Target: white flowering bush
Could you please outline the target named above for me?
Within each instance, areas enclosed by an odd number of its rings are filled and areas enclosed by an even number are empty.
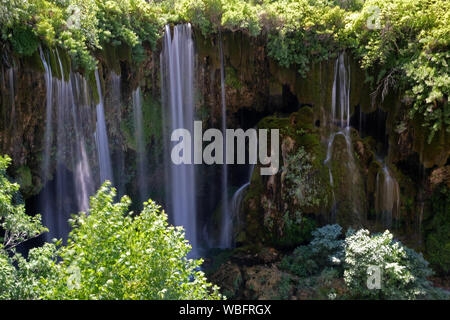
[[[430,282],[426,279],[434,273],[428,266],[428,262],[424,259],[422,255],[412,250],[405,247],[399,242],[394,240],[392,234],[387,230],[382,234],[378,234],[371,236],[368,230],[361,229],[361,230],[348,234],[345,240],[345,263],[344,280],[352,296],[356,298],[383,299],[412,299],[423,298],[430,294],[433,290]],[[367,285],[368,278],[371,274],[369,270],[372,267],[378,267],[381,272],[380,282],[381,288],[373,289],[369,289]]]

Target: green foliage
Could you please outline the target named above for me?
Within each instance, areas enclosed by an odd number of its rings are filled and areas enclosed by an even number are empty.
[[[313,254],[315,255],[317,261],[322,265],[340,265],[344,256],[344,241],[340,239],[342,235],[342,228],[337,224],[333,225],[327,225],[321,228],[319,228],[312,233],[313,239],[309,245]]]
[[[220,25],[222,10],[222,0],[182,0],[180,1],[176,1],[173,14],[178,16],[174,19],[192,23],[196,27],[200,29],[203,35],[207,35],[216,31]]]
[[[312,219],[302,215],[298,210],[292,217],[289,212],[285,212],[283,219],[283,233],[281,237],[274,235],[272,241],[275,245],[283,247],[294,247],[299,244],[307,242],[311,237],[311,232],[316,228],[316,222]]]
[[[352,296],[360,298],[381,299],[413,299],[426,297],[431,289],[431,285],[427,278],[432,275],[432,270],[428,267],[428,263],[423,256],[410,249],[405,247],[399,242],[393,240],[393,235],[387,230],[382,234],[378,234],[371,236],[368,230],[361,229],[357,232],[348,235],[345,241],[345,266],[344,279],[348,288],[349,288]],[[379,267],[381,271],[381,289],[369,290],[366,284],[369,275],[368,271],[371,266]]]
[[[131,200],[125,196],[117,203],[113,203],[116,193],[107,181],[91,199],[91,207],[89,214],[81,213],[73,217],[73,229],[69,236],[68,244],[60,250],[59,254],[62,261],[54,266],[57,277],[46,279],[48,289],[44,298],[55,299],[220,299],[217,289],[207,282],[203,272],[198,270],[202,260],[193,260],[186,257],[191,247],[184,238],[184,233],[181,228],[169,226],[166,215],[151,199],[146,203],[142,212],[135,216],[127,210]]]
[[[296,247],[292,255],[284,257],[280,265],[280,268],[289,271],[298,276],[303,277],[317,275],[324,267],[334,267],[341,264],[344,254],[344,241],[340,239],[342,228],[338,225],[329,225],[316,229],[312,234],[313,238],[309,245]]]
[[[34,34],[30,28],[22,26],[18,26],[13,29],[12,33],[11,42],[14,51],[21,55],[30,56],[37,50],[38,46],[38,42],[37,38]]]
[[[426,255],[431,264],[436,267],[438,272],[446,273],[450,273],[450,218],[449,214],[450,210],[450,189],[445,186],[440,186],[434,193],[430,203],[432,216],[430,221],[425,221],[424,225],[426,228],[425,235]]]
[[[338,51],[350,49],[367,71],[368,79],[379,98],[383,100],[387,93],[395,88],[406,95],[410,117],[421,121],[428,133],[428,143],[441,130],[450,130],[450,109],[448,105],[450,86],[449,68],[450,14],[450,2],[446,0],[425,1],[421,0],[332,0],[262,0],[258,1],[238,0],[166,0],[156,1],[134,0],[68,0],[64,1],[46,0],[0,0],[0,27],[2,39],[10,42],[14,51],[21,55],[31,55],[37,50],[38,40],[50,47],[57,45],[68,51],[76,67],[93,70],[96,64],[93,54],[106,43],[116,46],[126,46],[132,49],[133,61],[139,63],[145,56],[146,44],[153,48],[163,32],[163,24],[189,22],[206,36],[221,29],[244,32],[254,37],[263,37],[267,42],[267,54],[284,67],[296,67],[301,75],[306,76],[311,64],[335,57]]]
[[[2,157],[0,155],[0,226],[4,231],[4,235],[0,239],[3,244],[3,250],[10,250],[26,240],[37,236],[46,230],[41,224],[41,215],[29,216],[25,213],[25,208],[23,204],[16,204],[13,199],[18,192],[20,187],[17,183],[11,183],[7,177],[6,170],[12,160],[8,156]]]
[[[3,1],[0,10],[0,21],[2,38],[11,42],[14,51],[21,55],[31,55],[38,49],[38,37],[42,43],[50,47],[57,45],[66,50],[71,56],[75,66],[88,70],[93,70],[97,64],[91,52],[102,48],[101,44],[108,43],[115,45],[126,45],[133,49],[137,63],[142,55],[144,42],[153,47],[160,35],[161,25],[164,21],[158,18],[160,12],[159,6],[151,4],[144,0],[77,0],[63,1],[37,0],[31,1],[15,0],[13,1]]]
[[[19,185],[8,180],[6,170],[12,160],[8,156],[0,157],[0,228],[4,233],[0,240],[0,299],[32,299],[37,298],[40,290],[40,277],[47,275],[50,272],[51,262],[55,252],[55,245],[47,244],[40,248],[35,248],[30,251],[27,260],[15,250],[17,246],[26,241],[39,235],[46,230],[42,225],[39,214],[33,217],[27,215],[23,204],[16,204],[14,200],[19,189]]]
[[[289,299],[289,294],[292,290],[291,291],[292,288],[291,279],[289,275],[285,274],[283,274],[281,278],[281,279],[277,285],[278,285],[278,294],[275,298],[274,296],[275,299],[285,300]]]
[[[342,228],[336,224],[322,227],[313,232],[313,239],[310,244],[297,247],[292,254],[284,257],[280,264],[280,269],[287,271],[299,277],[298,287],[317,290],[320,295],[334,300],[338,296],[334,286],[339,278],[344,278],[346,288],[340,294],[339,298],[374,299],[415,299],[420,298],[449,299],[448,292],[432,287],[427,278],[432,275],[432,270],[428,267],[428,263],[422,255],[394,240],[392,234],[387,231],[383,234],[370,235],[369,231],[362,229],[358,231],[348,230],[345,239],[342,239]],[[369,267],[374,266],[379,267],[381,271],[381,289],[369,290],[367,286]]]
[[[311,63],[318,62],[327,59],[333,55],[333,53],[344,46],[337,41],[337,36],[344,23],[345,11],[338,7],[331,5],[326,1],[317,1],[313,2],[308,0],[293,1],[291,0],[273,1],[268,5],[264,15],[265,19],[264,23],[268,30],[268,54],[285,67],[295,66],[301,75],[305,76],[310,67]]]
[[[405,89],[411,103],[410,116],[424,115],[423,125],[429,130],[428,143],[433,137],[440,129],[449,130],[450,114],[448,104],[448,98],[450,90],[450,82],[448,62],[449,58],[448,52],[450,37],[450,2],[443,0],[432,1],[412,0],[394,0],[390,1],[376,0],[367,0],[359,13],[349,16],[346,32],[352,39],[355,54],[360,58],[362,67],[370,71],[372,83],[377,86],[376,93],[382,98],[395,87]],[[377,28],[371,29],[367,27],[367,23],[371,16],[379,22]]]
[[[313,154],[306,152],[303,147],[299,147],[296,153],[287,157],[287,159],[283,169],[286,173],[285,178],[285,185],[288,187],[284,195],[282,196],[303,207],[316,207],[321,205],[326,199],[326,195],[324,198],[323,189],[321,186],[319,178],[316,173],[315,169],[313,165],[315,158]]]
[[[6,156],[0,158],[0,227],[4,232],[0,246],[0,299],[207,299],[221,299],[218,288],[207,282],[203,272],[198,270],[202,261],[186,258],[191,248],[185,239],[182,228],[168,225],[166,214],[151,200],[144,204],[144,208],[139,216],[127,211],[131,201],[126,195],[117,203],[113,203],[116,193],[109,182],[105,183],[91,200],[91,208],[88,213],[81,213],[73,216],[73,227],[66,246],[61,246],[58,250],[55,244],[46,243],[41,247],[30,249],[27,259],[15,251],[15,247],[27,240],[37,236],[46,230],[41,224],[39,214],[33,217],[26,215],[23,204],[14,204],[14,198],[19,189],[19,185],[8,181],[6,170],[11,160]]]

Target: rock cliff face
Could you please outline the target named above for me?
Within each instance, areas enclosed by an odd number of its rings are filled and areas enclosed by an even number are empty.
[[[303,79],[294,68],[282,68],[267,56],[264,39],[250,38],[239,32],[226,32],[222,35],[228,128],[280,128],[281,168],[275,176],[260,176],[258,165],[254,170],[250,185],[245,195],[239,219],[243,223],[234,231],[238,246],[258,248],[270,246],[283,250],[307,241],[310,232],[315,226],[335,221],[346,227],[365,226],[375,230],[384,228],[385,211],[390,211],[390,224],[399,237],[425,250],[441,240],[447,241],[436,221],[432,198],[449,197],[438,192],[443,188],[450,188],[450,134],[443,132],[428,143],[421,127],[407,118],[407,101],[402,101],[402,92],[391,91],[383,101],[371,95],[372,90],[364,82],[365,76],[355,60],[349,58],[347,64],[350,76],[349,108],[351,129],[348,136],[337,135],[332,145],[331,159],[327,163],[335,67],[334,58],[314,65]],[[136,144],[132,119],[132,92],[139,86],[143,95],[145,143],[149,158],[147,179],[151,186],[150,196],[161,203],[165,202],[163,163],[164,158],[159,49],[154,52],[148,50],[145,60],[137,64],[130,60],[130,49],[107,47],[97,53],[113,167],[121,193],[137,194],[136,169]],[[6,51],[2,56],[0,87],[0,152],[14,159],[10,174],[21,184],[24,197],[31,203],[47,183],[42,175],[45,123],[46,87],[43,66],[38,54],[25,58]],[[196,52],[196,114],[206,127],[221,127],[221,95],[219,36],[206,38],[194,29]],[[221,177],[215,167],[204,169],[205,174],[197,183],[202,204],[201,225],[217,224],[211,214],[220,207],[220,191],[210,182]],[[382,210],[376,205],[387,173],[398,185],[398,197],[389,210]],[[230,283],[240,283],[245,278],[246,285],[251,286],[253,274],[260,271],[251,269],[231,275]],[[242,168],[235,167],[230,170],[231,185],[236,188],[244,182]],[[93,75],[87,74],[87,78],[94,96],[96,91]],[[276,270],[266,270],[268,278],[281,278]],[[67,56],[62,53],[65,69],[71,68]],[[255,294],[249,286],[243,295],[249,298]],[[114,75],[120,75],[120,87],[114,86]],[[95,121],[95,110],[85,121]],[[441,225],[449,225],[447,212]],[[57,73],[57,68],[53,66],[56,77],[68,77]],[[353,158],[354,166],[349,166],[349,157]],[[235,270],[231,264],[223,267]],[[353,209],[356,203],[358,212]]]

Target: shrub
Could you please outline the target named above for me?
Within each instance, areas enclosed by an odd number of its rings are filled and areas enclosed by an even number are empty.
[[[47,244],[40,248],[35,248],[29,251],[27,260],[16,250],[17,246],[32,238],[36,237],[47,230],[41,225],[41,220],[39,214],[33,217],[26,215],[24,205],[15,202],[19,188],[18,183],[11,183],[8,179],[6,172],[11,160],[8,156],[4,157],[0,156],[0,229],[3,235],[0,239],[0,299],[33,299],[38,298],[41,287],[40,278],[48,275],[51,269],[52,259],[55,254],[55,246],[51,244]]]
[[[387,230],[382,234],[378,234],[371,236],[368,230],[362,229],[352,234],[348,235],[345,241],[345,263],[344,280],[352,296],[358,298],[381,299],[413,299],[426,297],[431,287],[431,283],[426,278],[432,275],[432,271],[428,266],[428,262],[419,254],[412,250],[405,247],[398,241],[394,241],[391,233]],[[375,289],[371,290],[367,288],[368,271],[371,266],[379,267],[381,272],[381,289]]]
[[[201,261],[186,258],[191,247],[184,238],[183,228],[168,225],[166,213],[160,211],[160,207],[150,200],[144,204],[144,208],[139,215],[134,216],[127,210],[131,200],[125,196],[117,203],[112,203],[116,195],[115,189],[110,187],[110,183],[106,182],[92,199],[89,214],[81,213],[73,217],[73,229],[69,235],[67,246],[60,249],[61,262],[55,265],[55,276],[46,282],[48,289],[44,297],[51,299],[219,299],[218,287],[212,287],[199,268]]]
[[[298,276],[304,277],[318,274],[324,267],[334,267],[340,264],[344,254],[343,249],[344,241],[339,239],[341,235],[342,228],[338,225],[329,225],[316,229],[312,234],[313,238],[310,244],[304,246],[300,246],[294,250],[293,254],[288,256],[284,257],[280,265],[280,268],[289,271]]]

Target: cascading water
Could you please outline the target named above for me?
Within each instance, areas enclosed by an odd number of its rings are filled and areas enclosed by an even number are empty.
[[[43,190],[40,201],[44,224],[50,229],[46,239],[56,238],[65,238],[70,230],[68,220],[71,214],[80,210],[86,211],[89,206],[89,197],[94,191],[94,185],[89,164],[83,127],[81,119],[89,117],[90,110],[89,99],[87,91],[87,82],[80,75],[69,72],[68,79],[64,79],[64,70],[58,52],[55,53],[60,73],[61,79],[53,77],[51,67],[41,48],[40,53],[45,72],[46,94],[46,126],[44,136],[44,153],[42,167],[42,174],[45,180],[50,180],[52,149],[54,138],[56,140],[54,187],[46,186]],[[53,114],[54,106],[56,110],[56,136],[54,137]],[[71,168],[73,173],[68,173]],[[72,194],[76,194],[75,199]]]
[[[232,247],[234,240],[232,236],[232,232],[234,228],[233,224],[232,226],[233,221],[236,221],[236,229],[241,229],[240,214],[243,200],[247,190],[250,185],[251,179],[254,170],[254,166],[252,163],[249,167],[249,173],[247,182],[242,185],[233,195],[231,201],[231,209],[230,207],[231,216],[226,221],[227,224],[229,224],[226,229],[230,231],[230,243],[227,244],[227,248]]]
[[[375,208],[377,213],[381,215],[381,222],[385,228],[392,228],[392,220],[394,215],[398,219],[400,203],[400,193],[399,186],[395,178],[391,174],[387,166],[386,165],[378,172],[376,180],[375,201]]]
[[[95,76],[97,89],[99,102],[96,107],[97,123],[96,129],[95,136],[97,147],[99,165],[100,175],[100,183],[102,183],[106,180],[113,182],[113,178],[111,162],[109,148],[109,144],[106,127],[103,98],[98,70],[95,70]]]
[[[173,29],[173,39],[171,33],[170,26],[166,25],[162,51],[160,56],[161,66],[161,79],[162,99],[167,113],[164,117],[165,125],[169,131],[166,135],[165,149],[170,151],[175,143],[170,141],[170,136],[174,129],[183,128],[193,133],[194,111],[194,43],[192,37],[191,24],[176,25]],[[171,160],[167,159],[166,187],[168,212],[175,225],[184,227],[186,236],[192,247],[191,255],[198,256],[197,233],[197,220],[195,170],[193,164],[183,164],[175,165]]]
[[[45,71],[46,95],[46,124],[44,138],[44,147],[43,172],[44,179],[48,179],[49,177],[50,150],[52,142],[52,136],[51,138],[52,130],[52,114],[53,92],[53,81],[52,72],[50,67],[47,63],[47,61],[41,48],[39,48],[41,60],[43,64]]]
[[[334,78],[332,90],[332,98],[330,128],[331,132],[327,144],[327,155],[324,164],[329,168],[329,177],[332,193],[332,201],[333,201],[330,218],[331,222],[336,222],[337,208],[337,204],[340,200],[341,192],[337,196],[335,191],[342,187],[337,185],[333,176],[332,163],[334,155],[336,141],[338,137],[343,137],[346,145],[346,170],[348,171],[345,177],[350,180],[349,183],[350,186],[356,186],[360,179],[358,169],[356,165],[353,153],[352,143],[350,133],[350,73],[349,66],[346,62],[346,56],[343,51],[336,60],[334,72]],[[362,212],[362,206],[354,190],[346,190],[349,196],[348,203],[350,203],[353,215],[359,216]]]
[[[228,167],[225,160],[222,166],[222,185],[221,183],[222,194],[221,198],[222,202],[222,211],[220,231],[220,239],[219,248],[229,248],[232,243],[232,234],[231,226],[232,228],[232,223],[229,210],[228,197]],[[219,31],[219,48],[220,62],[221,90],[222,124],[222,131],[224,139],[223,143],[224,147],[223,154],[224,159],[226,159],[226,120],[227,122],[226,112],[225,79],[224,61],[223,50],[223,46],[221,34]]]
[[[11,102],[11,109],[10,126],[12,126],[16,123],[15,114],[15,98],[14,79],[14,75],[15,71],[13,66],[11,66],[7,71],[8,78],[9,90]]]
[[[110,114],[112,121],[114,121],[116,127],[120,128],[123,120],[122,115],[122,101],[121,88],[122,90],[121,75],[112,71],[109,75],[106,87],[109,91],[105,94],[108,98],[105,102],[110,108],[112,114]],[[117,194],[119,198],[126,194],[126,185],[127,179],[125,159],[125,150],[122,148],[115,148],[114,152],[111,153],[111,160],[114,164],[114,184],[117,189]],[[110,137],[110,139],[122,139],[122,136],[117,136],[115,137]]]
[[[140,197],[140,201],[142,202],[146,201],[148,196],[149,196],[148,192],[147,173],[146,166],[148,162],[147,160],[144,137],[142,120],[143,116],[142,105],[140,89],[139,87],[132,93],[132,98],[134,117],[134,125],[136,142],[137,162],[137,178]]]

